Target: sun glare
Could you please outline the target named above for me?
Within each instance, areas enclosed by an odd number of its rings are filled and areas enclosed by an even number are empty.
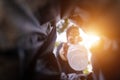
[[[91,46],[94,45],[99,42],[100,38],[100,37],[94,34],[86,34],[81,28],[80,31],[80,35],[82,38],[83,39],[82,44],[83,44],[87,47],[86,48],[90,49]]]

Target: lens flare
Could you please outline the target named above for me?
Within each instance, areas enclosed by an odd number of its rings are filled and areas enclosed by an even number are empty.
[[[80,35],[82,38],[83,39],[81,43],[84,45],[85,45],[85,47],[89,49],[94,45],[98,43],[100,39],[100,37],[94,34],[86,34],[81,28],[80,30]]]

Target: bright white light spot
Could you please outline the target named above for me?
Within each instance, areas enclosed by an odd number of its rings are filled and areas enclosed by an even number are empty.
[[[100,37],[99,37],[94,34],[86,34],[81,28],[80,30],[80,36],[82,37],[83,41],[82,42],[86,47],[86,48],[90,49],[91,46],[97,43],[100,39]]]
[[[60,42],[67,42],[66,36],[66,32],[64,32],[60,34],[57,33],[57,40],[55,41]]]
[[[90,63],[87,67],[89,72],[92,72],[92,65]]]

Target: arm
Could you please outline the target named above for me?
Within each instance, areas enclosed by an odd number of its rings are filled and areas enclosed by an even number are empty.
[[[65,61],[67,61],[67,58],[66,58],[68,47],[67,43],[63,43],[61,48],[59,52],[60,57]]]

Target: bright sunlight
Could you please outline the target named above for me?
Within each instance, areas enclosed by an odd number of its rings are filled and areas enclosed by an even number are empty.
[[[83,41],[82,42],[85,46],[85,47],[89,49],[93,46],[91,45],[94,45],[99,42],[100,38],[100,37],[94,34],[86,34],[81,28],[80,31],[80,36],[82,37]]]

